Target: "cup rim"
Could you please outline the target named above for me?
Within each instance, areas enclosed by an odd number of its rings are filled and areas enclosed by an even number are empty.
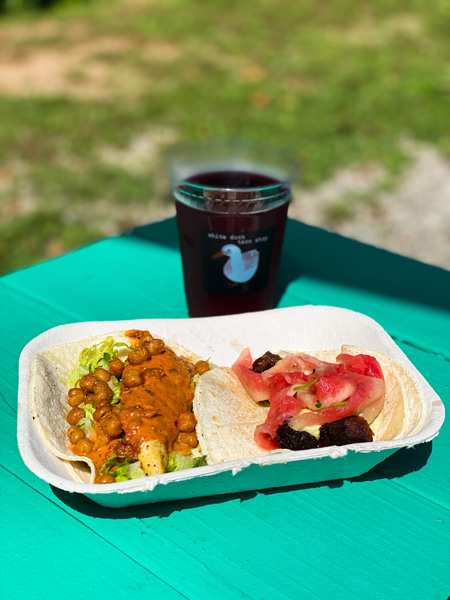
[[[258,191],[265,192],[282,188],[291,187],[296,179],[293,172],[298,172],[299,166],[295,162],[291,152],[283,145],[262,139],[231,137],[223,138],[210,138],[199,140],[189,140],[181,143],[171,149],[168,154],[168,164],[173,186],[187,186],[194,191],[201,190],[240,192]],[[266,175],[275,179],[274,183],[237,188],[195,183],[188,180],[192,175],[200,173],[211,173],[226,170],[242,170]],[[238,161],[243,161],[241,166]]]
[[[216,186],[194,183],[186,179],[181,179],[175,184],[178,186],[185,186],[190,188],[194,188],[197,190],[217,192],[224,191],[222,192],[239,193],[244,193],[259,192],[282,189],[290,186],[292,182],[289,178],[269,185],[258,185],[243,187],[234,187]],[[208,170],[204,172],[208,174]]]

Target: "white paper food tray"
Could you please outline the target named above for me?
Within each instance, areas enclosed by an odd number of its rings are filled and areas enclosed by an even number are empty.
[[[319,482],[361,476],[399,449],[429,441],[437,435],[444,420],[444,406],[435,392],[381,326],[365,315],[341,308],[322,306],[301,306],[247,314],[197,319],[148,319],[76,323],[57,327],[45,332],[29,342],[22,352],[19,367],[18,426],[18,445],[24,462],[31,471],[51,485],[66,491],[85,494],[101,506],[118,507]],[[110,485],[81,484],[72,480],[64,462],[49,452],[35,429],[29,411],[31,362],[36,353],[53,346],[132,328],[150,330],[153,334],[173,341],[221,366],[230,366],[243,348],[249,346],[254,356],[258,356],[269,350],[312,351],[338,348],[345,343],[381,353],[401,363],[412,373],[425,397],[425,418],[421,429],[416,435],[398,440],[340,446],[271,455],[241,460],[133,480]]]

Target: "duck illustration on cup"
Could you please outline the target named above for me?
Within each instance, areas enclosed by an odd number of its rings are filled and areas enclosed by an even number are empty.
[[[232,244],[227,244],[222,247],[220,252],[214,255],[213,258],[218,258],[224,256],[228,258],[223,267],[223,272],[226,278],[234,284],[239,284],[248,282],[255,274],[258,268],[259,264],[260,253],[257,249],[253,249],[243,252],[239,246]]]

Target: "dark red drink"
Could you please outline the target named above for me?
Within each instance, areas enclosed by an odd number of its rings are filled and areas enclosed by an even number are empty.
[[[269,309],[273,304],[278,269],[290,195],[290,186],[271,176],[254,172],[225,170],[191,175],[175,187],[176,206],[186,294],[190,317],[231,314]]]

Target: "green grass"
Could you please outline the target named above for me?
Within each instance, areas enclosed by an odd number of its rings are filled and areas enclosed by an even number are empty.
[[[102,85],[106,92],[101,97],[24,95],[20,97],[0,95],[0,164],[20,163],[23,167],[17,183],[0,193],[3,202],[19,199],[25,184],[35,198],[31,212],[4,223],[0,231],[1,273],[47,258],[47,240],[59,235],[68,250],[104,234],[105,228],[94,219],[86,229],[66,216],[68,203],[88,211],[97,200],[108,201],[113,212],[124,205],[147,207],[166,198],[160,160],[149,163],[148,172],[136,172],[103,163],[100,148],[125,149],[144,131],[165,127],[177,133],[179,140],[215,136],[245,136],[280,142],[290,148],[305,186],[317,185],[341,167],[377,160],[393,175],[400,172],[406,161],[400,142],[405,136],[432,143],[444,153],[450,154],[450,131],[447,126],[450,95],[450,4],[444,0],[381,1],[368,5],[352,0],[270,2],[261,0],[247,4],[232,0],[214,0],[204,3],[185,0],[156,0],[150,3],[121,0],[57,6],[51,14],[66,35],[49,34],[35,39],[32,31],[43,17],[19,13],[0,20],[0,36],[16,23],[29,23],[30,37],[6,42],[9,50],[23,60],[45,47],[69,54],[77,49],[70,29],[81,23],[85,26],[80,38],[86,45],[104,38],[126,40],[127,44],[120,53],[101,48],[80,62],[72,74],[73,82],[83,84],[90,61],[109,70],[111,80]]]

